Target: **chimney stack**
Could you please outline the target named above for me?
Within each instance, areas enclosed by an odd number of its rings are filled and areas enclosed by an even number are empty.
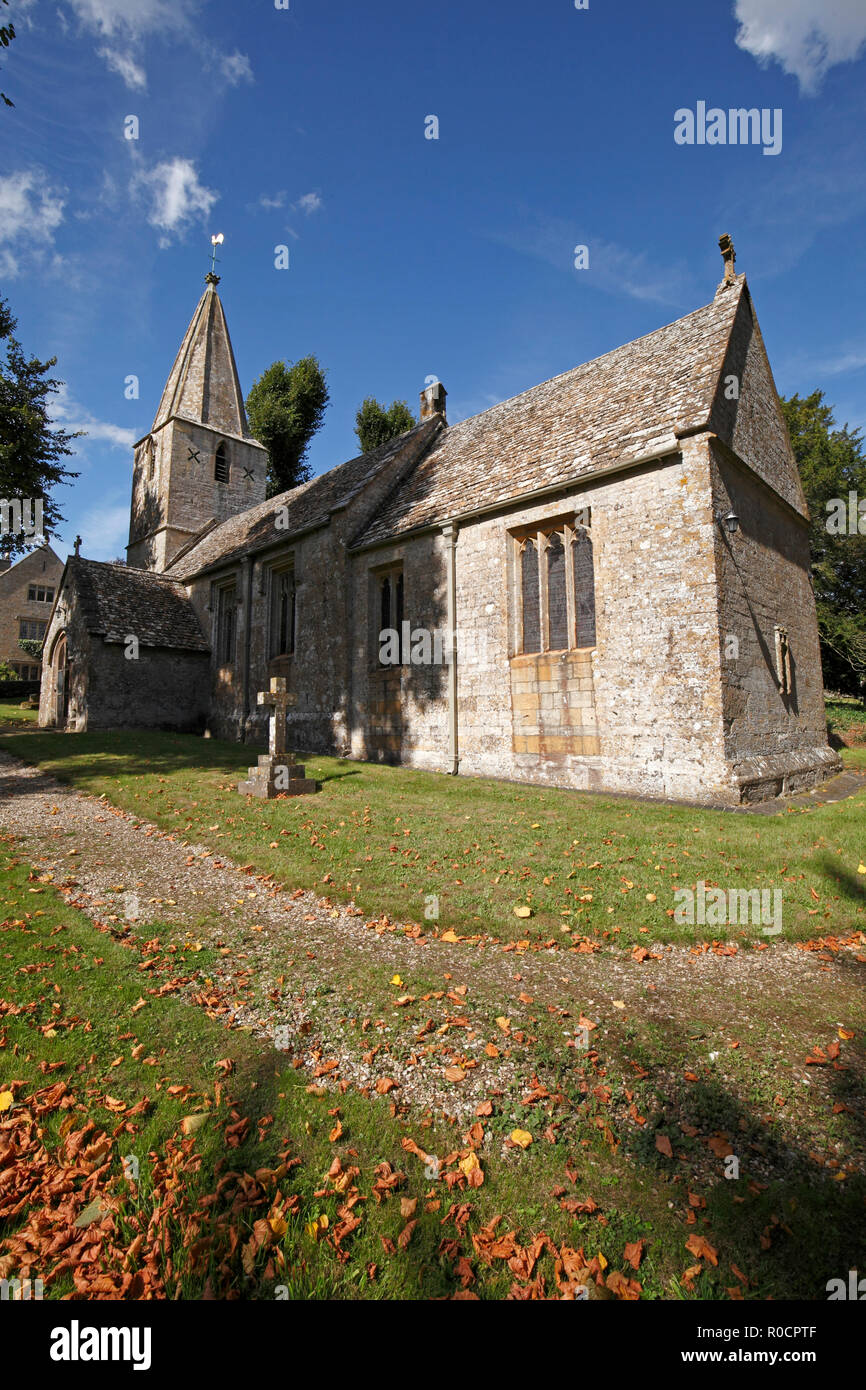
[[[436,415],[440,416],[443,423],[447,425],[446,412],[446,401],[447,393],[442,383],[437,381],[424,388],[420,394],[420,418],[422,422]]]

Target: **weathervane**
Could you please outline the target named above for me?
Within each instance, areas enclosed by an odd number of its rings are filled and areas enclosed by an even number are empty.
[[[219,283],[220,277],[215,274],[215,266],[218,260],[216,253],[216,248],[224,243],[224,234],[220,233],[211,236],[212,250],[212,260],[211,269],[206,278],[207,283],[211,283],[215,285]]]

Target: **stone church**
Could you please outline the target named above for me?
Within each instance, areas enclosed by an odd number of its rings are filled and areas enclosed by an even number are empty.
[[[839,768],[827,743],[816,613],[810,578],[807,508],[749,290],[724,237],[724,278],[709,303],[682,318],[455,425],[447,424],[445,388],[438,382],[422,391],[419,424],[400,437],[277,496],[266,498],[266,451],[251,437],[216,275],[210,274],[165,386],[150,432],[135,447],[127,568],[70,556],[58,587],[44,646],[40,725],[79,730],[116,727],[173,729],[256,743],[264,741],[266,713],[256,699],[275,674],[288,682],[290,746],[299,751],[575,788],[732,804],[809,787]]]

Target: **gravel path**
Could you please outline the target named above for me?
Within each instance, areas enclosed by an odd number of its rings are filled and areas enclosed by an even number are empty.
[[[343,1082],[464,1119],[490,1094],[527,1086],[537,1066],[528,1049],[540,1031],[561,1037],[561,1048],[572,1047],[581,1015],[598,1025],[591,1035],[600,1052],[622,1046],[629,1018],[651,1020],[681,1047],[693,1040],[694,1067],[706,1067],[713,1047],[714,1081],[736,1088],[737,1073],[725,1071],[725,1052],[736,1038],[768,1067],[809,1087],[814,1102],[832,1104],[830,1069],[804,1066],[806,1053],[835,1037],[835,1028],[863,1022],[863,939],[812,951],[775,941],[765,950],[654,946],[644,961],[614,947],[519,950],[490,940],[449,942],[421,929],[383,919],[369,922],[355,907],[292,888],[290,865],[282,884],[112,806],[106,799],[85,795],[0,752],[0,830],[22,839],[18,852],[72,904],[142,949],[149,931],[159,924],[159,952],[194,938],[217,953],[206,978],[187,979],[177,988],[216,1015],[285,1048],[324,1083]],[[162,956],[148,978],[170,982],[178,966],[171,956]],[[806,1140],[792,1117],[791,1143]]]

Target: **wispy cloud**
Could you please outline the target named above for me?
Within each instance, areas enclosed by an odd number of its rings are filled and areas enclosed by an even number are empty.
[[[121,51],[106,46],[98,50],[99,56],[103,58],[109,69],[119,75],[130,90],[147,90],[147,76],[142,66],[136,62],[130,53]]]
[[[79,25],[79,31],[96,37],[102,43],[96,50],[111,71],[120,77],[130,90],[146,90],[148,77],[144,65],[146,45],[152,40],[182,41],[196,50],[205,66],[217,72],[228,87],[254,81],[250,58],[238,50],[225,54],[204,34],[197,17],[202,7],[201,0],[69,0],[69,5]]]
[[[657,259],[593,235],[562,218],[545,217],[535,213],[525,213],[521,224],[507,230],[490,233],[490,239],[518,253],[543,261],[591,288],[659,304],[678,304],[689,297],[690,274],[683,265],[660,266]],[[578,245],[588,248],[588,267],[580,270],[575,270],[575,249]]]
[[[301,196],[293,206],[297,210],[309,215],[317,211],[321,210],[324,205],[323,201],[318,192],[311,192]]]
[[[736,44],[764,65],[777,61],[785,72],[796,77],[804,93],[813,94],[819,89],[829,69],[835,65],[856,60],[866,45],[866,6],[861,0],[769,0],[735,0],[734,14],[739,23]]]
[[[275,210],[284,207],[287,195],[285,191],[280,191],[272,196],[262,194],[257,201],[256,206],[265,210]]]
[[[126,451],[130,450],[137,437],[136,432],[132,429],[101,420],[91,414],[74,399],[67,384],[61,382],[51,404],[51,415],[53,422],[72,433],[83,431],[90,442],[104,442],[115,448]]]
[[[159,162],[150,168],[137,172],[133,177],[130,188],[133,195],[144,199],[148,206],[147,221],[161,232],[159,244],[163,248],[169,245],[173,238],[182,236],[193,222],[206,219],[219,197],[218,193],[201,183],[193,160],[179,156]]]
[[[223,55],[219,60],[219,70],[230,86],[235,86],[245,81],[251,83],[254,79],[249,57],[237,51],[229,55]]]
[[[126,39],[137,39],[150,34],[169,32],[186,26],[199,8],[198,0],[69,0],[70,7],[83,26],[103,37],[111,39],[119,36]]]
[[[56,265],[62,263],[54,250],[54,234],[63,221],[66,191],[55,187],[42,169],[34,166],[0,177],[0,273],[10,279],[19,274],[23,265],[44,262],[47,251],[51,263]]]

